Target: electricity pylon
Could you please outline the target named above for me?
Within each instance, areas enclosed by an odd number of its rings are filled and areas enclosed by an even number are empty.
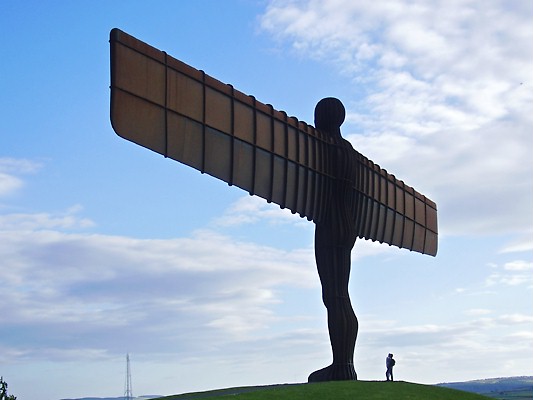
[[[132,389],[131,376],[130,363],[129,352],[126,357],[126,377],[124,393],[124,400],[133,400]]]

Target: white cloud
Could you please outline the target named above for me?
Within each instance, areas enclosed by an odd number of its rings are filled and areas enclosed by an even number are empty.
[[[513,324],[532,323],[533,325],[533,316],[529,315],[517,314],[508,314],[501,316],[499,319],[500,322],[506,324]]]
[[[282,209],[278,206],[274,204],[270,204],[260,197],[245,195],[240,198],[226,210],[222,216],[214,221],[214,224],[220,226],[232,226],[255,223],[262,221],[271,224],[292,224],[307,223],[307,220],[303,220],[292,214],[290,210],[286,209]]]
[[[63,213],[56,214],[44,213],[35,213],[31,214],[17,213],[0,215],[0,231],[46,229],[61,229],[82,228],[86,228],[94,226],[94,222],[87,218],[81,218],[76,215],[82,210],[79,206],[76,206]]]
[[[278,289],[286,285],[304,290],[318,287],[312,250],[284,251],[248,242],[240,242],[209,230],[197,231],[191,237],[163,240],[144,240],[125,237],[88,234],[76,234],[51,230],[51,225],[60,228],[73,227],[77,224],[50,223],[53,218],[34,218],[31,226],[23,226],[17,231],[15,224],[0,233],[0,272],[5,293],[0,308],[3,320],[8,322],[2,323],[4,354],[24,358],[30,353],[35,357],[44,359],[59,352],[50,349],[64,349],[61,358],[68,358],[70,353],[79,347],[80,340],[99,355],[103,348],[112,353],[124,351],[122,340],[134,343],[138,352],[163,352],[166,347],[185,353],[201,352],[202,343],[230,343],[251,338],[254,332],[272,329],[282,322],[271,309],[284,301]],[[160,342],[143,341],[142,335],[158,335]],[[39,229],[39,221],[45,229]]]
[[[367,3],[348,1],[323,2],[310,0],[294,2],[273,1],[262,18],[262,28],[305,55],[328,62],[353,82],[353,92],[367,94],[362,100],[345,99],[348,115],[345,134],[362,153],[436,201],[441,212],[440,229],[443,234],[466,234],[522,232],[531,227],[533,194],[533,172],[529,152],[533,146],[531,105],[533,101],[533,50],[529,44],[533,38],[530,22],[533,12],[530,5],[513,3],[445,2],[400,2],[378,1]],[[352,132],[365,132],[355,136]]]
[[[511,271],[526,271],[533,270],[533,263],[522,260],[518,260],[510,262],[509,262],[505,264],[503,268],[506,270]]]
[[[504,264],[503,266],[499,267],[489,275],[485,282],[487,286],[501,285],[512,286],[526,285],[530,288],[533,288],[533,275],[529,272],[533,269],[533,265],[530,261],[520,260],[515,260]]]
[[[12,158],[8,157],[0,157],[0,171],[22,173],[22,174],[33,173],[39,170],[42,166],[42,164],[33,160]]]
[[[519,331],[509,335],[511,338],[515,338],[521,340],[526,340],[533,341],[533,331]]]
[[[19,179],[11,175],[4,173],[0,172],[0,195],[2,197],[14,192],[19,189],[23,186],[23,182]]]
[[[533,250],[533,240],[531,239],[533,236],[533,231],[529,231],[525,234],[521,235],[510,242],[503,245],[499,252],[502,253],[509,253],[530,251]]]
[[[4,197],[13,194],[24,186],[24,181],[18,176],[21,175],[37,172],[36,171],[41,168],[41,164],[30,160],[4,157],[0,157],[0,197]]]

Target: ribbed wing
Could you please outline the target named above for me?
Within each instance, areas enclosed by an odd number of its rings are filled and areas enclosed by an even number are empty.
[[[324,159],[325,143],[322,134],[311,126],[248,96],[194,68],[183,63],[119,30],[113,29],[110,36],[111,48],[111,119],[113,127],[117,134],[126,139],[213,176],[290,210],[310,220],[318,219],[321,212],[321,188],[326,177],[320,161]]]
[[[126,139],[243,189],[313,221],[319,221],[324,212],[325,197],[333,179],[327,172],[329,144],[325,135],[311,126],[241,92],[117,29],[113,29],[110,34],[111,54],[111,122],[116,133]],[[363,156],[357,160],[357,178],[353,188],[360,196],[357,224],[360,237],[378,241],[435,256],[437,248],[437,225],[435,204]]]
[[[357,228],[360,237],[434,256],[437,254],[438,240],[437,209],[435,203],[365,157],[361,155],[358,160],[358,178],[353,188],[360,194],[360,200],[357,204],[358,209]]]

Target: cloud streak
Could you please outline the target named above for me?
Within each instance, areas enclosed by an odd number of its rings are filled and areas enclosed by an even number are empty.
[[[183,338],[194,348],[207,339],[220,335],[232,341],[247,339],[252,333],[278,323],[272,308],[283,301],[277,288],[288,284],[305,290],[318,287],[311,251],[305,250],[284,251],[247,242],[239,242],[210,230],[197,231],[191,237],[163,240],[144,240],[125,237],[52,231],[49,222],[54,216],[32,219],[42,222],[45,229],[17,230],[10,224],[4,224],[0,233],[0,257],[3,261],[0,268],[6,293],[0,306],[0,311],[5,321],[0,329],[4,335],[5,357],[25,357],[29,345],[33,353],[49,357],[49,348],[65,348],[65,358],[82,342],[93,345],[91,354],[106,354],[104,350],[124,352],[117,338],[126,337],[133,342],[144,334],[155,333],[163,336],[161,343],[136,346],[139,352],[186,348]],[[81,217],[71,225],[84,225]]]
[[[6,157],[0,157],[0,198],[8,196],[13,194],[20,190],[24,186],[24,182],[20,176],[21,175],[31,174],[36,172],[41,168],[41,164],[31,160]]]

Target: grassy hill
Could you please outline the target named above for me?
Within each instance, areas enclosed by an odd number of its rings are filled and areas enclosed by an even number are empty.
[[[485,400],[489,399],[481,395],[438,386],[416,384],[405,382],[352,381],[343,381],[308,384],[282,385],[233,388],[206,392],[190,393],[160,398],[167,400],[195,400],[211,398],[215,397],[220,400],[238,397],[239,400],[322,400],[352,400],[356,399],[373,400],[386,400],[390,399],[399,400]]]

